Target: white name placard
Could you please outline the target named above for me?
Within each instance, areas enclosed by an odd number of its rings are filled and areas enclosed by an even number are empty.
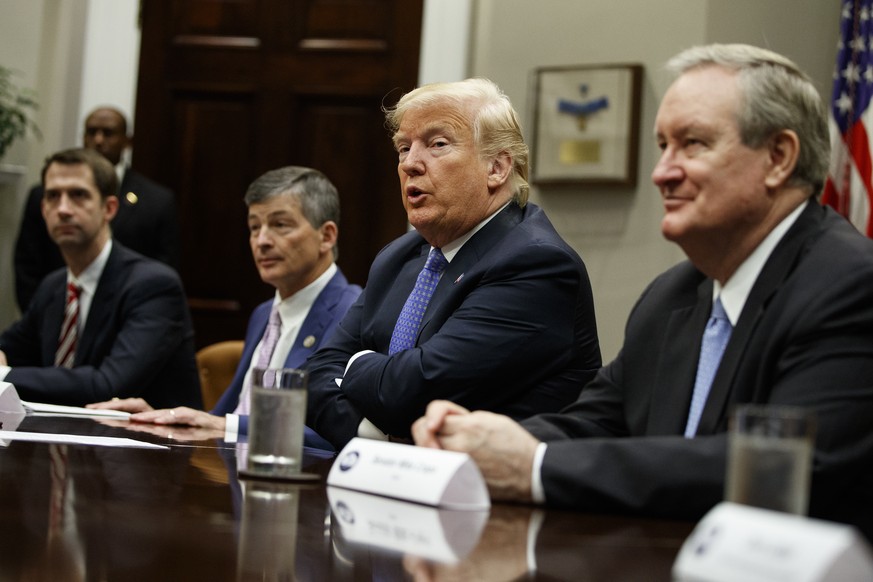
[[[13,385],[7,382],[0,382],[0,431],[15,431],[25,416],[26,412]],[[8,442],[5,438],[0,441],[0,446],[7,446]]]
[[[673,566],[673,578],[678,581],[725,582],[741,580],[745,582],[830,582],[873,581],[873,555],[868,544],[855,529],[849,526],[726,502],[722,502],[708,512],[685,542]]]
[[[329,473],[327,481],[329,485],[362,491],[439,507],[478,510],[490,508],[490,500],[484,480],[477,466],[468,454],[360,438],[354,438],[339,453]]]
[[[332,521],[339,526],[340,537],[349,543],[384,548],[444,563],[456,563],[465,557],[475,548],[489,515],[488,510],[472,511],[437,508],[336,487],[328,486],[327,493],[332,512]]]
[[[24,406],[23,406],[15,388],[11,383],[5,382],[0,382],[0,412],[13,413],[20,413],[24,414],[26,412]]]

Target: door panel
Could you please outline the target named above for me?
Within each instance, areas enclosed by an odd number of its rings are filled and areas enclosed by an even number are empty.
[[[137,98],[135,167],[176,191],[182,228],[181,271],[194,318],[198,346],[225,339],[242,338],[251,308],[271,296],[272,289],[259,280],[248,246],[243,195],[248,184],[264,171],[289,164],[312,166],[322,171],[338,186],[342,204],[339,265],[351,281],[364,285],[370,262],[382,246],[405,231],[406,221],[398,191],[396,160],[381,110],[416,85],[423,0],[143,0],[141,57]]]

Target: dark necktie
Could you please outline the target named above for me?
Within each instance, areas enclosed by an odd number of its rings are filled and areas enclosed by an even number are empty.
[[[58,347],[56,353],[55,362],[55,366],[60,367],[72,368],[74,363],[77,340],[77,326],[79,315],[79,297],[81,292],[81,288],[72,283],[68,283],[67,288],[65,314],[59,337]]]
[[[685,432],[685,437],[690,438],[694,437],[716,372],[718,368],[733,328],[718,297],[713,305],[711,315],[703,335],[695,385]]]
[[[399,316],[393,332],[388,351],[389,355],[414,347],[423,316],[442,272],[449,263],[439,248],[433,248],[430,253],[423,269],[419,274],[414,287],[407,300]]]

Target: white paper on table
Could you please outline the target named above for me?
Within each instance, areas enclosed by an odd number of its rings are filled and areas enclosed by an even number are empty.
[[[111,437],[99,437],[79,435],[24,432],[0,430],[0,441],[9,441],[18,440],[22,441],[67,444],[77,444],[97,446],[161,449],[169,449],[170,447],[127,438]]]
[[[125,411],[101,409],[92,409],[81,407],[68,406],[22,401],[22,404],[30,411],[40,414],[50,414],[80,416],[95,417],[105,417],[121,419],[129,419],[130,413]]]

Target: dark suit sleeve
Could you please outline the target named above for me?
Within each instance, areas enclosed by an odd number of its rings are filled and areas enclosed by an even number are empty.
[[[23,210],[21,222],[14,252],[15,287],[17,303],[21,312],[25,312],[39,284],[46,275],[64,264],[58,248],[48,235],[40,207],[43,191],[42,186],[36,186],[30,191]]]
[[[44,359],[41,364],[19,360],[17,347],[7,352],[12,369],[5,380],[13,383],[23,400],[79,406],[116,397],[142,396],[155,406],[166,406],[174,401],[190,405],[199,400],[199,391],[193,359],[192,336],[185,298],[180,281],[173,271],[158,263],[138,260],[134,270],[123,273],[123,283],[115,290],[111,305],[102,306],[106,318],[100,318],[99,293],[92,304],[84,333],[96,333],[94,358],[72,369],[56,368]],[[32,321],[40,307],[48,305],[48,285],[40,289],[24,321]],[[189,400],[186,394],[146,394],[143,387],[155,385],[156,390],[169,392],[172,381],[194,396]],[[39,331],[51,337],[51,329],[59,329],[48,322]],[[80,350],[87,354],[84,337],[80,336]],[[170,362],[180,364],[172,374],[168,367]],[[2,344],[15,339],[3,333]],[[48,336],[44,341],[51,343],[58,341]],[[167,380],[156,381],[163,373]]]
[[[466,294],[439,307],[446,311],[433,317],[442,322],[437,332],[420,342],[418,347],[389,356],[384,353],[367,354],[354,361],[343,377],[343,370],[351,355],[368,346],[361,333],[369,325],[363,311],[370,285],[340,324],[332,340],[310,360],[310,368],[318,370],[316,391],[310,390],[309,424],[339,448],[356,434],[361,419],[365,417],[387,434],[406,436],[413,421],[423,413],[428,402],[434,399],[448,399],[472,409],[498,410],[526,397],[527,393],[552,376],[560,376],[582,347],[577,342],[579,290],[591,291],[580,262],[563,247],[548,243],[518,245],[502,259],[497,259]],[[585,328],[596,338],[594,321]],[[333,384],[333,378],[342,378],[341,388]],[[593,318],[593,310],[585,310]]]

